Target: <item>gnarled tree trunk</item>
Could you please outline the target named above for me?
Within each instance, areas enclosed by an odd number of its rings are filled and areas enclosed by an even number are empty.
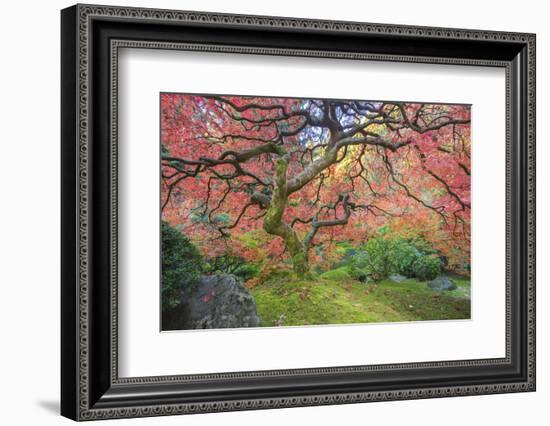
[[[287,177],[286,177],[289,160],[289,154],[285,153],[276,160],[276,166],[274,184],[274,189],[268,209],[264,218],[263,227],[267,233],[282,237],[290,254],[294,271],[300,276],[305,275],[309,270],[309,266],[307,256],[307,251],[294,229],[282,220],[288,199]]]

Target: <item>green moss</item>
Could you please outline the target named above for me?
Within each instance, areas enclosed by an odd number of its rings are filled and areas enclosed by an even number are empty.
[[[325,280],[347,280],[351,279],[351,275],[349,267],[345,266],[338,268],[325,272],[318,277]]]
[[[450,277],[457,286],[457,289],[451,291],[446,293],[454,297],[460,297],[468,299],[470,298],[471,290],[471,284],[469,279],[460,276]]]
[[[385,280],[377,284],[366,285],[349,278],[345,267],[326,272],[313,280],[300,279],[295,276],[275,277],[251,290],[255,299],[262,326],[287,326],[333,324],[384,322],[455,319],[470,319],[469,280],[455,281],[459,288],[451,292],[440,293],[428,289],[425,283],[411,279],[400,283],[395,283]]]

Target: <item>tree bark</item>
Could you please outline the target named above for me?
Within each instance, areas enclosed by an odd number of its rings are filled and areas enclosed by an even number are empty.
[[[288,201],[287,172],[289,161],[289,155],[285,153],[277,159],[276,163],[274,185],[274,189],[267,212],[264,218],[263,227],[267,233],[281,237],[284,241],[287,248],[290,254],[294,270],[299,276],[303,276],[309,271],[309,267],[306,250],[303,243],[299,238],[296,232],[286,223],[282,219]]]

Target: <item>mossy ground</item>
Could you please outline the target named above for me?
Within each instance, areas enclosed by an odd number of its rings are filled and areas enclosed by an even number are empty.
[[[291,276],[275,276],[250,290],[256,300],[257,310],[261,320],[260,326],[288,326],[408,321],[458,319],[470,319],[470,279],[459,277],[452,277],[458,288],[452,291],[437,292],[428,288],[426,282],[420,282],[414,279],[408,279],[400,283],[387,280],[374,284],[365,284],[351,278],[342,267],[308,279],[301,279]]]

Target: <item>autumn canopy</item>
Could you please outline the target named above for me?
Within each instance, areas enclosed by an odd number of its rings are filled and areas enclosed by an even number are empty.
[[[161,94],[161,145],[162,155],[161,202],[163,219],[190,237],[206,256],[217,256],[230,253],[250,261],[289,262],[297,274],[305,275],[313,265],[333,262],[339,242],[364,243],[383,226],[404,238],[421,237],[446,256],[451,265],[468,263],[470,254],[470,107],[466,105],[431,104],[375,101],[305,99],[259,97]]]

